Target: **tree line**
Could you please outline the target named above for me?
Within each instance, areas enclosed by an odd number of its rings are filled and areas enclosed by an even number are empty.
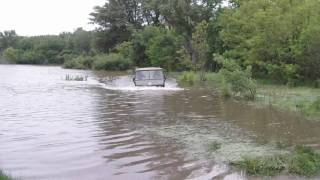
[[[83,69],[88,68],[112,70],[122,70],[138,66],[160,66],[170,71],[217,71],[221,68],[221,64],[216,57],[222,57],[230,61],[234,61],[244,69],[250,67],[255,78],[269,78],[284,83],[294,83],[298,81],[312,81],[320,78],[320,6],[319,0],[230,0],[227,6],[226,1],[218,0],[108,0],[104,5],[95,7],[91,14],[90,22],[98,26],[95,31],[86,31],[80,28],[71,33],[63,33],[53,36],[20,37],[13,31],[5,31],[0,34],[0,51],[4,59],[11,63],[32,64],[62,64],[66,67]]]

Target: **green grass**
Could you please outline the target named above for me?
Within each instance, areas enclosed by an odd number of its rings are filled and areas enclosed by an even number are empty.
[[[259,84],[257,91],[257,97],[256,102],[260,104],[269,105],[283,110],[287,110],[300,113],[305,116],[312,119],[319,119],[320,115],[320,89],[308,87],[290,87],[283,85],[271,85]]]
[[[320,153],[309,147],[303,146],[296,146],[295,150],[289,154],[283,155],[278,155],[262,157],[243,157],[241,161],[231,162],[230,164],[245,171],[250,175],[267,176],[272,176],[282,173],[280,172],[286,171],[293,174],[310,177],[320,174]]]
[[[252,175],[273,176],[278,174],[284,170],[286,166],[286,158],[283,156],[271,156],[267,157],[245,157],[241,160],[236,162],[230,163],[233,165],[241,169],[245,170],[248,174]]]
[[[4,172],[0,170],[0,180],[12,180],[12,178],[4,173]]]

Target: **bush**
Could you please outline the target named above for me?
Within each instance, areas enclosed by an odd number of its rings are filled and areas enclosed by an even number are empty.
[[[186,82],[192,85],[196,80],[196,74],[192,71],[186,71],[184,72],[180,75],[179,75],[178,79],[183,82]]]
[[[10,47],[8,48],[3,51],[3,56],[8,62],[13,63],[17,63],[19,60],[21,56],[21,52],[17,49]]]
[[[126,70],[130,68],[131,66],[131,62],[127,59],[125,58],[121,55],[113,53],[105,55],[99,55],[95,56],[95,60],[93,63],[93,68],[96,70]]]
[[[83,55],[76,57],[69,60],[66,60],[64,64],[63,65],[64,68],[75,69],[91,69],[92,65],[94,61],[94,57],[88,56],[81,56]]]
[[[229,60],[222,60],[222,68],[219,72],[223,79],[222,82],[222,95],[226,96],[230,94],[234,96],[239,96],[244,97],[251,100],[255,98],[256,92],[256,82],[252,79],[251,74],[251,67],[246,67],[248,68],[244,71],[235,61]]]

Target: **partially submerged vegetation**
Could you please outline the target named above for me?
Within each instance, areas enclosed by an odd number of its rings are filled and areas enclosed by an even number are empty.
[[[256,103],[275,107],[283,110],[287,110],[299,113],[305,116],[310,119],[319,120],[320,114],[320,89],[305,86],[303,87],[293,87],[282,85],[273,85],[263,84],[259,83],[259,86],[257,90],[257,97]]]
[[[65,80],[68,81],[87,81],[88,77],[87,75],[85,76],[77,75],[73,76],[68,74],[65,76]]]
[[[217,141],[214,141],[208,144],[208,149],[210,152],[214,152],[220,149],[222,145],[223,144]]]
[[[305,146],[296,146],[293,152],[286,154],[261,157],[252,157],[248,156],[243,158],[242,160],[231,162],[231,165],[235,166],[245,171],[251,175],[273,176],[285,171],[294,174],[298,175],[311,177],[319,174],[320,172],[320,153],[309,147]]]

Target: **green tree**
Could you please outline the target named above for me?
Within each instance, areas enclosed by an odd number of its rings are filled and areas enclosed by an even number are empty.
[[[10,47],[6,49],[5,49],[3,53],[4,58],[11,63],[18,63],[18,62],[20,58],[20,51],[17,49]]]
[[[194,64],[195,66],[195,70],[200,70],[201,72],[200,80],[204,80],[205,65],[208,59],[209,47],[207,40],[208,38],[207,29],[208,31],[208,25],[209,25],[206,21],[202,21],[196,26],[195,31],[192,35],[192,45],[194,48],[196,56]]]
[[[9,47],[16,47],[17,45],[18,40],[19,38],[15,31],[14,30],[10,30],[8,31],[0,32],[0,52]]]
[[[178,35],[171,31],[167,30],[163,30],[162,33],[152,38],[147,49],[146,53],[151,62],[152,66],[159,66],[164,68],[170,71],[177,69],[176,64],[177,66],[178,60],[178,52],[180,48],[181,50],[181,40]]]

